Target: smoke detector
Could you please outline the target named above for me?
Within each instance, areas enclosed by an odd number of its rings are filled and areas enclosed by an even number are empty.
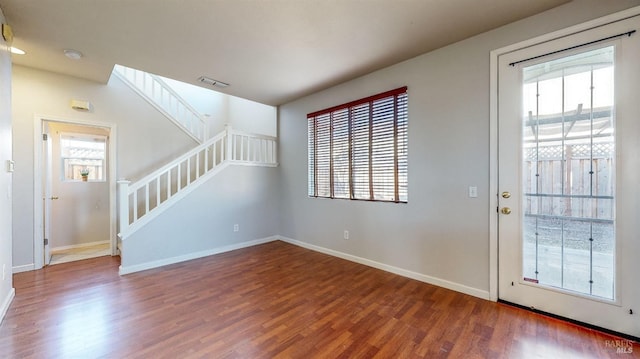
[[[72,49],[65,49],[64,52],[65,56],[73,60],[78,60],[82,58],[83,56],[83,54],[79,51]]]

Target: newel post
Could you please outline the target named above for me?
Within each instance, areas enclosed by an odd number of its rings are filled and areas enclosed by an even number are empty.
[[[226,148],[225,159],[229,161],[233,160],[233,156],[232,152],[233,146],[233,133],[231,124],[225,124],[226,140]]]
[[[130,181],[122,179],[117,181],[118,189],[118,207],[119,229],[121,235],[126,233],[128,229],[129,225],[129,187]]]

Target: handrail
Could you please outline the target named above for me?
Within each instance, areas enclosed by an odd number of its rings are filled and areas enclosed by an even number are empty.
[[[251,134],[234,130],[228,125],[225,130],[188,152],[134,183],[127,180],[118,180],[119,200],[119,213],[120,237],[124,238],[151,221],[167,208],[192,191],[202,183],[230,164],[273,167],[277,166],[277,143],[275,137]]]
[[[208,125],[206,119],[158,76],[153,74],[120,65],[115,65],[114,69],[114,73],[140,95],[146,99],[163,114],[186,132],[190,136],[200,143],[204,142],[208,133]]]
[[[159,176],[165,173],[169,170],[175,167],[176,163],[181,163],[210,146],[211,146],[226,136],[226,132],[222,132],[208,140],[204,143],[196,147],[179,157],[173,160],[169,163],[148,175],[138,180],[133,184],[129,186],[130,192],[134,191],[140,188],[145,184],[155,179]]]

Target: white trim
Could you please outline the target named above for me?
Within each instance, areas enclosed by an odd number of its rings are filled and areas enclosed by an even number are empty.
[[[105,122],[63,118],[39,114],[34,114],[34,220],[33,233],[34,243],[33,252],[34,258],[33,269],[41,269],[44,265],[44,254],[42,229],[43,219],[43,206],[42,199],[43,195],[42,182],[42,152],[41,148],[42,144],[42,123],[46,121],[94,127],[100,127],[109,129],[109,156],[108,161],[110,221],[110,232],[109,236],[111,244],[111,251],[112,255],[117,255],[117,233],[116,226],[117,222],[116,193],[117,189],[116,184],[116,178],[117,158],[116,154],[117,136],[117,129],[116,124]]]
[[[12,303],[13,299],[15,296],[15,288],[11,288],[11,290],[5,298],[0,309],[0,322],[1,324],[8,310],[11,303]]]
[[[162,259],[130,266],[120,266],[118,274],[123,275],[155,268],[177,263],[191,260],[240,249],[279,240],[278,235],[265,238],[219,247],[198,252],[190,253],[184,255]],[[124,250],[126,254],[126,243],[123,242]]]
[[[51,253],[53,253],[57,251],[62,251],[71,249],[75,249],[89,247],[104,244],[108,244],[111,242],[108,240],[106,241],[99,241],[77,244],[52,248],[50,249]]]
[[[240,249],[258,245],[275,241],[281,241],[304,248],[378,269],[398,275],[459,292],[483,299],[490,300],[489,292],[457,283],[419,273],[356,256],[303,242],[279,235],[275,235],[269,237],[215,248],[202,251],[129,266],[120,266],[119,271],[119,275],[124,275],[177,263],[191,260]]]
[[[494,301],[498,301],[498,207],[499,203],[498,196],[498,124],[497,120],[498,102],[498,80],[497,73],[498,65],[497,57],[492,50],[490,60],[490,108],[489,139],[490,143],[489,148],[489,171],[490,175],[489,182],[489,262],[489,292],[490,300]]]
[[[16,266],[12,267],[12,273],[14,274],[22,272],[31,271],[36,269],[34,264],[26,264],[28,265],[24,265]]]
[[[281,236],[276,236],[279,240],[301,247],[364,265],[409,278],[466,294],[483,299],[489,300],[490,296],[488,291],[482,290],[457,283],[419,273],[393,266],[345,253],[322,247]]]
[[[640,5],[628,9],[580,24],[494,50],[490,52],[490,138],[490,162],[489,166],[490,172],[490,204],[489,211],[490,215],[489,232],[489,263],[490,267],[489,290],[490,298],[495,301],[499,299],[498,286],[498,220],[499,216],[497,211],[499,190],[498,175],[498,116],[498,57],[508,53],[575,34],[640,15]]]

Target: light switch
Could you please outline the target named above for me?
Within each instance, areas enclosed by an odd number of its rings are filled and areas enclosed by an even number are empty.
[[[477,198],[478,196],[477,187],[475,186],[469,186],[468,191],[468,196],[471,198]]]
[[[15,166],[15,162],[11,160],[7,160],[7,164],[6,166],[7,172],[14,172]]]

